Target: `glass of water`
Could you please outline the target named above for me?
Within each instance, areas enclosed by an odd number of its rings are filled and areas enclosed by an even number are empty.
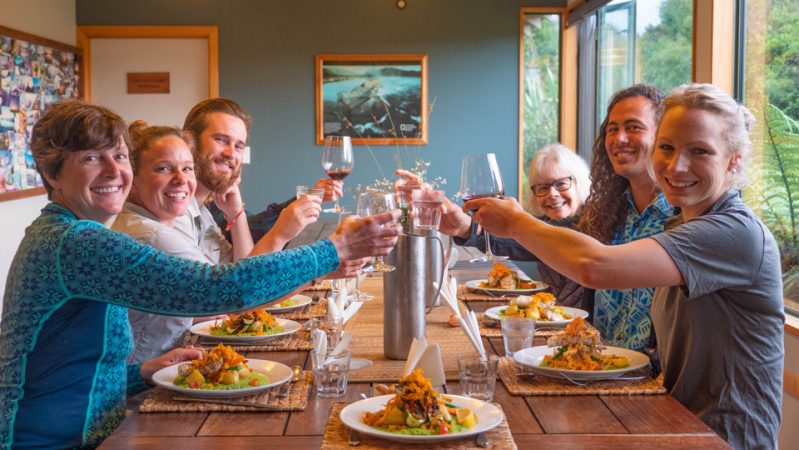
[[[346,349],[335,354],[333,350],[323,353],[311,352],[314,380],[318,396],[325,397],[338,397],[346,394],[349,370],[351,358],[351,351]]]
[[[505,349],[505,353],[507,357],[512,357],[517,352],[532,346],[536,323],[534,319],[518,317],[506,317],[501,319],[501,326]]]
[[[460,389],[461,387],[461,395],[485,401],[491,401],[494,395],[497,373],[499,356],[491,354],[464,353],[457,355]]]

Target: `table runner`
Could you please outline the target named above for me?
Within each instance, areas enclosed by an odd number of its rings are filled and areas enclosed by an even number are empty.
[[[388,360],[383,353],[383,310],[382,277],[369,277],[361,283],[361,290],[375,294],[375,299],[365,303],[354,317],[345,326],[345,332],[355,330],[354,336],[349,346],[353,358],[366,358],[374,364],[362,370],[350,372],[349,378],[350,382],[375,382],[396,383],[402,375],[406,360]],[[467,353],[475,351],[465,334],[457,327],[452,327],[447,323],[451,312],[445,307],[436,307],[426,318],[426,338],[428,343],[439,343],[441,350],[446,380],[451,381],[458,380],[457,362],[456,358],[459,353]]]
[[[666,390],[661,383],[651,378],[648,374],[642,380],[600,380],[594,381],[585,386],[578,386],[567,380],[553,378],[542,375],[537,375],[531,378],[517,376],[521,371],[516,365],[513,358],[501,357],[499,364],[498,372],[503,383],[512,395],[528,396],[549,395],[621,395],[644,394],[667,394]],[[628,373],[624,376],[636,376],[646,374],[646,368]]]
[[[476,436],[424,444],[416,443],[407,443],[388,440],[360,434],[359,438],[361,445],[357,448],[367,450],[406,449],[434,448],[439,449],[479,449],[476,443]],[[331,414],[326,426],[320,450],[352,449],[348,444],[349,436],[349,428],[344,425],[340,418],[340,412],[347,404],[343,402],[335,402],[332,407]],[[490,448],[503,449],[514,449],[518,448],[510,432],[506,416],[497,427],[485,433],[490,443]],[[501,409],[498,403],[494,405]]]
[[[146,413],[155,412],[214,412],[218,411],[231,412],[270,412],[262,408],[198,402],[182,402],[171,400],[175,396],[186,396],[181,393],[157,386],[139,407],[140,412]],[[290,385],[288,395],[282,398],[276,397],[276,395],[283,385],[271,388],[254,395],[237,398],[231,400],[240,401],[257,404],[264,404],[278,406],[281,411],[301,411],[306,408],[312,387],[314,387],[312,371],[305,371],[301,380]]]

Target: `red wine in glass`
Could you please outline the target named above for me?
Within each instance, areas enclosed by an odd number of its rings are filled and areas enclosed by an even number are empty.
[[[330,171],[326,171],[326,174],[332,179],[338,181],[340,181],[347,177],[350,174],[351,170],[343,170],[335,169]]]
[[[494,153],[466,156],[463,160],[461,184],[461,198],[466,201],[483,198],[503,198],[505,190],[500,170]],[[489,234],[484,230],[486,246],[486,254],[482,257],[471,260],[470,262],[500,261],[509,259],[508,257],[494,255],[491,251]]]
[[[327,136],[322,161],[323,169],[330,178],[340,181],[349,175],[354,166],[354,162],[351,139],[349,136]],[[330,212],[337,213],[341,211],[336,197],[336,203],[334,208],[325,209],[324,212]]]

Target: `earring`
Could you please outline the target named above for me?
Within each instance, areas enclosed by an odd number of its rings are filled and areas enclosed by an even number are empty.
[[[732,174],[736,174],[738,173],[738,169],[736,168],[732,169],[731,168],[731,172]]]

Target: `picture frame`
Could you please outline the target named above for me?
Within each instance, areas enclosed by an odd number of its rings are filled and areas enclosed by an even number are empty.
[[[397,55],[319,54],[316,58],[316,145],[323,145],[327,136],[350,136],[354,145],[426,145],[428,133],[427,121],[428,115],[427,56],[423,54]]]
[[[41,178],[36,169],[29,144],[33,127],[45,109],[57,100],[82,99],[83,51],[77,47],[6,27],[0,25],[0,202],[46,194]]]

